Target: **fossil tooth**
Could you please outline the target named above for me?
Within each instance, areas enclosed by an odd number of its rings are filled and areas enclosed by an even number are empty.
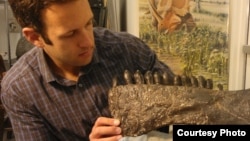
[[[204,77],[202,76],[198,76],[198,86],[202,88],[205,88],[206,86],[206,81]]]
[[[129,70],[125,70],[124,73],[124,79],[127,85],[128,84],[133,84],[133,80],[131,72]]]
[[[191,83],[193,87],[198,87],[198,81],[196,77],[195,76],[191,76]]]
[[[209,89],[213,89],[213,83],[212,79],[207,79],[206,82],[206,88]]]
[[[134,74],[134,79],[136,84],[144,84],[145,82],[144,83],[144,78],[142,74],[138,69]]]
[[[153,84],[153,76],[151,71],[147,71],[144,75],[145,83],[148,84]]]
[[[176,75],[174,78],[174,85],[177,86],[181,86],[182,85],[181,78],[179,75]]]
[[[154,80],[154,84],[162,84],[161,78],[162,79],[160,74],[158,73],[160,72],[155,71],[157,72],[154,72],[153,76]]]

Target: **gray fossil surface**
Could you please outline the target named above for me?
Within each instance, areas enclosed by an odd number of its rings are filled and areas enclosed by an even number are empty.
[[[221,90],[215,90],[197,87],[177,86],[171,86],[159,84],[128,84],[124,85],[114,86],[109,92],[109,107],[113,117],[121,120],[121,126],[124,136],[138,136],[163,126],[173,124],[193,124],[197,125],[218,124],[250,124],[250,90],[225,91]]]

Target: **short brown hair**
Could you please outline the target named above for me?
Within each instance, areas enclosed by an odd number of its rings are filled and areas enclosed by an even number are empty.
[[[23,29],[23,27],[30,27],[34,28],[35,31],[41,34],[42,37],[48,45],[53,43],[48,39],[46,32],[45,34],[45,29],[41,14],[42,10],[54,3],[64,3],[69,2],[74,0],[8,0],[10,6],[17,21]]]

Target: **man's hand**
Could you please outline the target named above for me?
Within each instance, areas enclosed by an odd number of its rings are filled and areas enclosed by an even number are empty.
[[[103,117],[99,117],[96,121],[89,136],[90,141],[117,141],[122,138],[121,132],[122,133],[120,126],[119,128],[120,122],[120,121],[116,119],[109,118]]]

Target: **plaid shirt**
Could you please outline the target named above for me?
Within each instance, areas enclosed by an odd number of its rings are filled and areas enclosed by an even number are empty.
[[[123,75],[124,70],[127,69],[133,72],[140,69],[143,74],[147,70],[157,71],[155,70],[168,71],[172,77],[174,75],[167,66],[157,60],[156,56],[147,45],[137,38],[127,33],[115,33],[103,28],[94,28],[94,34],[96,47],[92,61],[89,65],[83,67],[77,82],[64,79],[54,75],[50,70],[48,65],[45,60],[45,56],[43,50],[35,47],[20,58],[8,71],[2,82],[1,98],[12,124],[14,131],[16,141],[50,141],[54,140],[69,141],[88,140],[89,134],[96,119],[101,116],[110,117],[110,113],[108,109],[108,91],[112,86],[112,79],[117,76],[119,84],[124,84]]]

